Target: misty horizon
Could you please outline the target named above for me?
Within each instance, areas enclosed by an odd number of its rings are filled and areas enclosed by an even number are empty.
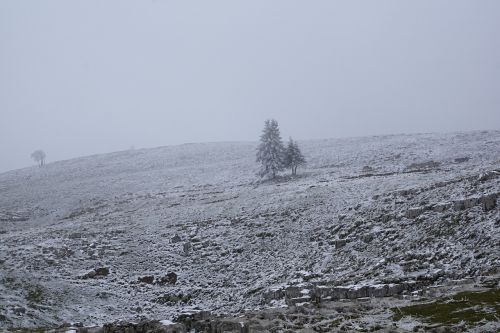
[[[50,159],[50,155],[48,154],[46,163],[48,164],[56,162],[60,162],[75,159],[124,152],[136,150],[142,150],[155,149],[169,147],[177,147],[185,145],[221,144],[230,143],[253,144],[257,146],[261,132],[258,132],[254,140],[236,140],[214,141],[208,141],[186,142],[171,144],[161,144],[156,146],[140,147],[133,145],[127,148],[109,151],[95,152],[83,155],[78,155],[61,158],[56,160]],[[389,133],[382,133],[353,136],[335,137],[327,137],[305,138],[295,140],[295,137],[291,136],[282,136],[284,144],[289,138],[293,138],[295,141],[302,142],[328,140],[333,140],[352,139],[374,137],[374,138],[383,137],[413,135],[447,134],[462,133],[487,132],[494,132],[499,130],[496,128],[492,128],[488,129],[480,129],[462,130],[446,132],[439,132]],[[13,169],[4,170],[0,170],[1,173],[32,167],[38,167],[37,162],[27,154],[28,165]]]
[[[279,121],[282,137],[301,140],[418,133],[437,133],[497,129],[500,122],[500,46],[496,41],[500,25],[500,2],[447,1],[405,3],[386,1],[369,4],[321,1],[313,6],[295,1],[236,3],[227,0],[193,5],[168,1],[134,2],[129,1],[95,2],[29,2],[5,1],[0,4],[0,38],[5,46],[0,58],[0,172],[36,165],[29,157],[34,150],[44,149],[48,162],[136,148],[148,148],[189,143],[244,141],[258,141],[265,118],[275,118]]]

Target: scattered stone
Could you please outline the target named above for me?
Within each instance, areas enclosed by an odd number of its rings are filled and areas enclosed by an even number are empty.
[[[374,171],[374,169],[370,166],[365,166],[362,168],[362,172],[365,173],[370,173]]]
[[[440,166],[441,164],[440,162],[434,161],[426,161],[428,162],[414,163],[410,164],[406,169],[407,170],[417,171],[422,171],[427,170],[434,169]]]
[[[451,204],[447,203],[441,203],[433,206],[433,211],[437,212],[441,212],[440,213],[445,211],[451,207]]]
[[[349,239],[339,239],[335,241],[335,248],[338,249],[342,248],[343,247],[347,244],[348,240]]]
[[[154,276],[152,275],[148,276],[139,277],[138,280],[141,283],[152,284],[154,281]]]
[[[102,333],[143,333],[149,332],[162,333],[187,332],[186,328],[182,324],[178,323],[174,323],[166,325],[159,321],[151,320],[144,320],[138,323],[132,323],[123,321],[119,321],[111,324],[104,325]]]
[[[154,302],[160,304],[172,305],[180,303],[184,303],[184,304],[188,303],[191,299],[191,296],[187,294],[185,295],[181,293],[179,294],[166,294],[162,296],[155,299]]]
[[[489,211],[495,208],[496,207],[497,195],[498,194],[489,194],[491,195],[484,196],[479,199],[485,212]]]
[[[454,161],[456,163],[462,163],[466,162],[470,160],[470,157],[458,157],[460,158],[455,158]]]
[[[96,269],[86,274],[82,277],[83,279],[92,278],[101,278],[106,276],[110,274],[109,268],[105,267],[99,267],[101,268],[96,268]]]
[[[96,276],[105,276],[109,275],[110,271],[109,272],[109,268],[105,267],[103,267],[95,269]]]
[[[26,313],[26,308],[19,306],[17,306],[12,309],[13,313],[17,315],[22,315]]]
[[[500,171],[498,170],[493,170],[481,174],[479,175],[478,180],[481,182],[483,182],[497,178],[500,174]]]
[[[409,219],[413,219],[417,217],[422,214],[425,210],[425,208],[423,207],[414,207],[416,208],[412,208],[406,211],[405,217]]]
[[[192,248],[192,244],[189,242],[187,242],[183,244],[183,251],[186,255],[189,254]]]
[[[160,285],[167,285],[165,284],[171,285],[175,285],[177,281],[177,274],[173,272],[171,272],[169,273],[157,280],[157,284]]]
[[[364,234],[362,238],[363,242],[368,243],[369,243],[374,239],[374,235],[372,234],[366,234],[365,236]]]

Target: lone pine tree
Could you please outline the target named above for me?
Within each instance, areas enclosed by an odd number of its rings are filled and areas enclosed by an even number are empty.
[[[285,166],[285,149],[281,138],[277,120],[271,119],[265,121],[265,126],[262,133],[257,153],[257,162],[261,163],[261,168],[258,174],[262,177],[268,176],[274,179],[278,172],[284,170]]]

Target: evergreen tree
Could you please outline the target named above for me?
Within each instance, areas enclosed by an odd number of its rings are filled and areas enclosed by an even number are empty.
[[[306,164],[305,158],[304,157],[297,143],[290,138],[286,149],[285,156],[285,165],[286,167],[291,169],[292,175],[296,175],[298,166],[300,166]]]
[[[273,179],[278,172],[283,170],[285,166],[284,162],[285,156],[285,150],[282,141],[277,121],[273,119],[269,120],[266,120],[264,129],[260,139],[260,144],[257,153],[257,162],[261,163],[261,168],[258,174],[262,177],[269,176]]]

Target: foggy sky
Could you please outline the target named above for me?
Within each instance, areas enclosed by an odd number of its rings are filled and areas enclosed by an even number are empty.
[[[0,4],[0,171],[33,165],[29,155],[36,149],[45,149],[48,161],[119,150],[193,142],[258,140],[265,118],[278,119],[283,138],[308,139],[397,133],[434,132],[500,128],[500,1],[435,1],[294,1],[290,0],[212,1],[128,1],[2,0]]]

